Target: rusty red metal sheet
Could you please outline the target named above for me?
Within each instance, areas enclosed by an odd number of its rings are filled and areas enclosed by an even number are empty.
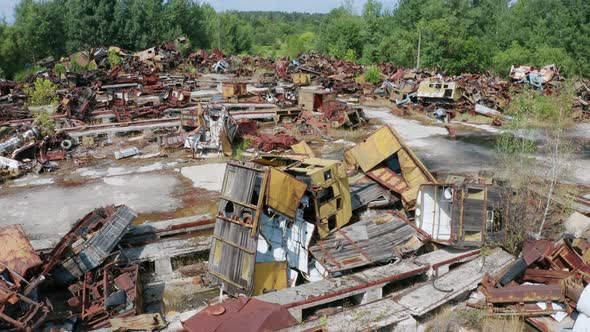
[[[392,170],[386,166],[378,166],[366,173],[368,176],[378,182],[382,185],[391,190],[400,194],[410,189],[403,177],[397,174]]]
[[[21,276],[25,276],[28,270],[42,264],[41,260],[31,245],[23,230],[21,225],[13,225],[1,228],[0,229],[0,274],[7,268],[11,271]]]
[[[540,283],[547,284],[558,284],[564,279],[574,275],[572,272],[566,271],[552,270],[548,270],[537,268],[534,269],[530,268],[526,270],[525,269],[525,273],[523,277],[523,280],[527,281]]]
[[[563,302],[564,298],[560,285],[518,285],[520,286],[489,289],[485,290],[488,303],[513,303],[536,302],[554,301]]]
[[[290,146],[298,143],[298,140],[292,136],[287,134],[283,132],[272,134],[259,133],[255,136],[247,136],[251,141],[251,146],[257,149],[267,152],[279,149],[286,150],[290,148]]]
[[[533,241],[526,241],[523,246],[523,258],[528,265],[533,263],[543,257],[545,257],[550,254],[554,246],[553,245],[552,241],[546,239],[543,239],[532,242]]]
[[[573,249],[565,240],[560,240],[555,246],[555,248],[552,253],[545,258],[550,264],[553,269],[558,270],[566,270],[579,273],[584,277],[587,282],[590,282],[590,267],[586,263]]]
[[[262,301],[251,298],[239,297],[239,298],[226,300],[222,303],[201,311],[183,323],[184,329],[189,332],[238,331],[272,331],[290,327],[299,324],[284,306],[277,304]]]

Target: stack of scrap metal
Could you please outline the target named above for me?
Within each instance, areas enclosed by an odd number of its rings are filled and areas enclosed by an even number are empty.
[[[317,158],[305,141],[292,146],[292,151],[281,155],[266,154],[249,162],[232,161],[227,165],[208,264],[210,282],[233,295],[243,294],[250,296],[276,291],[303,283],[352,273],[371,266],[395,262],[416,253],[427,240],[458,248],[477,247],[485,242],[500,241],[504,233],[501,215],[500,194],[495,186],[439,184],[394,130],[384,126],[371,134],[363,141],[345,152],[345,162]],[[417,218],[409,220],[413,210]]]
[[[20,225],[8,226],[0,229],[0,330],[32,330],[38,328],[44,321],[52,307],[48,300],[40,301],[37,292],[37,286],[40,280],[36,272],[42,261],[29,242]]]
[[[569,328],[575,331],[584,331],[590,321],[590,305],[590,244],[586,239],[562,240],[555,242],[543,239],[535,241],[527,241],[523,249],[522,257],[502,271],[492,276],[488,275],[482,280],[481,293],[485,296],[480,300],[472,300],[468,304],[475,307],[483,308],[496,315],[520,315],[526,317],[527,322],[541,331],[555,331]]]
[[[138,215],[125,205],[117,206],[112,205],[97,209],[80,219],[62,239],[48,256],[42,272],[50,275],[55,280],[67,286],[73,297],[68,302],[69,306],[91,327],[95,328],[109,326],[109,319],[115,317],[126,317],[133,316],[142,312],[142,300],[138,265],[120,265],[118,258],[113,252],[127,231],[131,223]]]
[[[75,157],[80,141],[87,148],[111,143],[111,134],[153,130],[162,147],[192,149],[195,157],[211,152],[231,155],[240,139],[249,139],[256,150],[285,150],[297,141],[297,134],[289,130],[298,130],[301,135],[317,134],[329,140],[329,128],[346,128],[353,131],[363,128],[366,122],[362,109],[336,99],[339,94],[348,94],[349,101],[356,102],[366,99],[386,98],[396,105],[396,111],[416,110],[425,112],[439,121],[450,121],[458,112],[491,117],[495,126],[511,119],[504,113],[513,98],[528,83],[550,94],[563,88],[563,81],[556,66],[552,65],[541,68],[513,67],[511,73],[512,81],[485,74],[463,74],[459,76],[446,76],[438,69],[404,69],[389,63],[378,64],[381,75],[379,84],[366,83],[360,73],[367,69],[359,64],[315,53],[303,54],[291,61],[285,57],[276,60],[255,56],[239,57],[227,55],[218,50],[211,51],[198,50],[183,58],[181,50],[188,47],[186,38],[182,37],[138,52],[126,51],[114,46],[81,51],[60,60],[59,64],[66,72],[57,71],[57,60],[48,57],[39,63],[46,68],[26,78],[24,83],[31,84],[38,79],[47,79],[55,85],[59,104],[27,107],[28,93],[22,84],[0,79],[0,125],[20,130],[18,134],[0,143],[0,157],[12,159],[0,161],[0,177],[15,177],[30,171],[50,171],[60,166],[56,161]],[[575,120],[590,117],[590,90],[588,80],[576,79],[573,85],[577,98],[573,102]],[[258,130],[257,123],[271,120],[283,127],[273,132]],[[254,69],[267,69],[262,87],[252,86]],[[40,125],[56,128],[39,134],[26,138],[25,132],[43,129]],[[41,111],[47,113],[48,121],[37,122],[32,115]],[[376,169],[377,177],[390,177],[381,169]],[[231,77],[216,77],[213,73],[235,74]],[[199,102],[208,104],[200,109]]]
[[[368,177],[363,173],[359,171],[354,171],[348,174],[352,206],[352,210],[354,211],[365,208],[380,207],[388,207],[400,201],[399,197],[393,194],[387,189],[374,180]]]
[[[83,279],[69,285],[69,289],[72,295],[68,302],[71,308],[92,328],[99,328],[111,326],[109,320],[112,318],[125,318],[134,316],[142,313],[143,305],[138,265],[133,265],[126,267],[118,267],[115,262],[111,262],[103,267],[87,273]]]
[[[304,142],[292,146],[292,153],[281,155],[264,155],[250,162],[231,161],[227,166],[208,265],[210,281],[230,294],[256,295],[295,286],[299,283],[338,274],[349,273],[358,268],[395,261],[418,250],[429,235],[415,226],[402,213],[390,212],[371,217],[353,217],[353,209],[359,211],[369,206],[393,207],[393,203],[404,200],[410,207],[415,201],[407,193],[413,191],[415,196],[420,184],[434,182],[433,178],[392,129],[386,127],[379,130],[362,143],[358,149],[352,149],[351,160],[356,156],[365,165],[363,156],[371,159],[368,171],[381,164],[385,169],[394,163],[385,160],[395,160],[398,164],[396,171],[388,168],[404,186],[404,190],[391,191],[400,188],[383,186],[382,178],[372,178],[354,170],[349,175],[345,162],[315,158],[312,149]],[[374,159],[370,150],[382,152]]]

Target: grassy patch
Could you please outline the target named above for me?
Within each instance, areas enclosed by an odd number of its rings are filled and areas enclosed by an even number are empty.
[[[484,312],[480,310],[468,308],[460,308],[454,309],[449,306],[444,306],[435,313],[430,320],[425,329],[428,332],[452,332],[460,330],[461,328],[480,329],[483,325],[485,319]]]
[[[480,328],[482,332],[510,332],[525,331],[525,323],[522,318],[517,316],[503,317],[502,318],[498,317],[487,316],[482,320]]]

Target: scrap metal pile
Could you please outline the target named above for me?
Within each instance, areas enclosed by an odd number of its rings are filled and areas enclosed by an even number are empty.
[[[558,331],[569,327],[576,331],[581,331],[590,325],[590,285],[590,245],[587,239],[581,238],[575,239],[562,239],[556,242],[547,240],[527,241],[524,246],[521,257],[510,266],[496,274],[484,277],[480,291],[468,304],[473,307],[482,308],[496,315],[523,315],[531,325],[542,331]]]
[[[61,285],[69,290],[71,297],[67,302],[69,312],[57,320],[64,324],[81,319],[87,327],[94,328],[110,326],[110,319],[130,317],[142,313],[143,307],[139,265],[127,264],[118,254],[117,246],[131,223],[137,216],[134,211],[125,206],[111,206],[97,209],[79,220],[54,248],[50,253],[40,256],[33,248],[20,226],[16,225],[0,228],[0,330],[35,330],[41,327],[54,309],[44,293],[49,290],[43,288],[43,284]]]
[[[102,47],[76,53],[59,60],[48,58],[40,62],[46,69],[28,77],[22,83],[0,80],[0,177],[13,177],[30,171],[39,172],[54,170],[62,160],[79,160],[77,152],[79,145],[87,148],[112,143],[112,135],[134,132],[153,131],[159,143],[165,148],[180,147],[190,149],[199,156],[212,151],[231,155],[235,144],[246,138],[254,144],[254,148],[263,150],[286,149],[301,135],[317,135],[327,139],[329,128],[359,129],[365,121],[361,108],[335,99],[337,95],[357,101],[363,98],[381,98],[393,102],[398,110],[413,109],[422,110],[439,119],[450,119],[461,111],[493,117],[497,126],[507,119],[502,112],[507,108],[513,95],[528,84],[547,93],[560,89],[563,83],[556,66],[549,66],[538,69],[523,66],[511,68],[511,82],[488,75],[465,74],[453,77],[443,76],[439,70],[404,69],[388,63],[379,64],[381,83],[374,85],[363,80],[362,75],[366,68],[358,64],[313,53],[303,54],[290,62],[286,57],[274,60],[251,56],[241,57],[229,56],[218,50],[210,52],[199,50],[185,55],[190,46],[185,38],[181,37],[173,41],[135,53],[115,47]],[[36,80],[42,78],[51,81],[57,88],[58,105],[30,106],[25,84],[33,86]],[[577,80],[575,86],[578,96],[575,105],[577,118],[587,118],[590,88],[586,80]],[[262,131],[258,125],[266,120],[283,126],[274,131]],[[49,113],[49,120],[34,119],[39,112]]]
[[[526,243],[521,257],[517,260],[497,246],[485,252],[483,245],[500,245],[506,235],[504,196],[512,195],[490,181],[457,178],[439,183],[392,127],[383,126],[344,152],[343,160],[319,159],[306,142],[292,143],[284,153],[262,153],[248,161],[230,161],[227,165],[215,220],[202,220],[213,226],[213,235],[205,242],[209,250],[206,272],[200,268],[195,280],[209,289],[220,288],[235,299],[210,299],[211,305],[182,323],[187,331],[214,330],[230,321],[230,317],[257,316],[250,323],[258,329],[290,328],[301,331],[327,324],[329,331],[346,331],[366,325],[347,321],[369,305],[375,307],[369,326],[387,326],[424,316],[436,308],[482,285],[468,305],[486,310],[491,314],[523,315],[532,326],[545,332],[551,324],[583,324],[590,292],[590,244],[582,237],[590,228],[590,221],[583,221],[578,238],[553,243],[547,239]],[[130,227],[137,213],[123,205],[99,208],[80,219],[52,249],[41,254],[35,252],[19,225],[0,229],[0,329],[27,330],[49,325],[70,331],[79,321],[86,329],[143,327],[148,330],[158,330],[172,323],[157,314],[144,314],[143,263],[138,257],[172,246],[167,242],[148,250],[144,245],[159,242],[157,225],[149,224]],[[336,307],[323,321],[318,319],[329,304],[346,298],[354,302],[347,317],[340,316],[342,308]],[[67,289],[67,304],[46,300],[48,288]],[[156,260],[170,263],[169,270],[161,269],[162,277],[172,276],[172,257],[166,252]],[[162,237],[173,238],[178,226],[163,227]],[[400,292],[391,292],[391,284],[410,279]],[[192,240],[199,236],[189,233],[177,233],[184,240]],[[201,221],[185,221],[190,229],[201,225]],[[417,277],[430,276],[429,283]],[[571,223],[579,226],[579,216]],[[66,305],[66,311],[54,309]]]

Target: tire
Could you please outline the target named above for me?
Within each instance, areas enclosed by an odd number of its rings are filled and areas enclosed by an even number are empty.
[[[73,143],[72,141],[68,139],[64,139],[60,144],[61,148],[63,148],[65,150],[69,150],[73,147]]]

